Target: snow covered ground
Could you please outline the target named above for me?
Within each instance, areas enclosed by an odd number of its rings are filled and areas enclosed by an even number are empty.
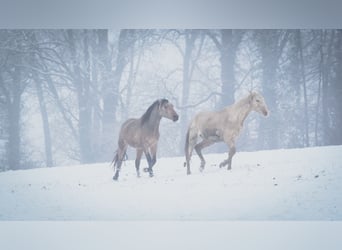
[[[203,174],[198,171],[199,160],[196,154],[192,159],[192,175],[187,176],[183,157],[158,159],[154,168],[155,178],[150,178],[143,172],[141,178],[136,177],[133,159],[123,164],[119,182],[112,181],[113,171],[109,164],[98,164],[2,172],[0,176],[0,220],[170,220],[342,220],[342,146],[331,146],[314,148],[247,152],[238,152],[233,159],[233,170],[219,169],[218,164],[225,158],[227,154],[206,154],[207,165]],[[144,159],[141,164],[141,169],[147,165]]]

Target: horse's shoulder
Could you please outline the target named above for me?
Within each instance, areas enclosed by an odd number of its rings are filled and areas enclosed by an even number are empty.
[[[197,118],[202,119],[204,118],[205,119],[209,118],[210,120],[213,116],[214,117],[218,115],[218,112],[216,111],[201,111],[203,112],[199,112],[196,116]]]
[[[127,119],[122,125],[122,128],[133,126],[138,123],[138,119],[134,118],[129,118],[131,119]]]
[[[126,120],[123,124],[128,124],[133,122],[137,120],[138,119],[132,118],[130,118]]]

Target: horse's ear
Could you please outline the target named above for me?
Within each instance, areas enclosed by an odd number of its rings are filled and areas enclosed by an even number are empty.
[[[251,96],[254,97],[256,96],[258,92],[254,90],[251,90],[250,93]]]
[[[255,95],[255,91],[252,89],[250,89],[249,92],[249,96],[251,100],[253,99]]]
[[[166,103],[168,103],[168,100],[166,99],[159,99],[158,101],[158,105],[159,109]]]
[[[252,102],[255,96],[255,91],[254,93],[251,89],[249,92],[249,96],[248,97],[249,103],[253,103]]]
[[[162,106],[162,100],[160,99],[159,98],[157,102],[158,104],[158,108],[159,110]]]
[[[159,111],[163,106],[164,102],[163,100],[165,99],[158,99],[158,107]]]

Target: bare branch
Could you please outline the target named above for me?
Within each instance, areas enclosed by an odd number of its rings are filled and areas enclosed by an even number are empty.
[[[183,106],[175,106],[179,109],[183,109],[194,108],[201,104],[206,102],[213,96],[223,96],[222,93],[216,92],[211,92],[207,97],[194,104],[191,104]]]
[[[222,45],[217,38],[210,30],[206,30],[205,34],[209,36],[215,44],[219,51],[222,51]]]

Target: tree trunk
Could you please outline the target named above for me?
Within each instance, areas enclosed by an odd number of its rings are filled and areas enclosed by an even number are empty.
[[[300,30],[297,30],[296,34],[298,51],[299,51],[300,61],[301,77],[303,89],[304,107],[304,144],[306,147],[310,146],[309,141],[309,127],[308,110],[307,91],[306,77],[305,72],[305,65],[304,61],[303,50],[301,32]]]
[[[198,32],[195,30],[186,30],[185,33],[185,47],[183,59],[183,77],[181,105],[183,107],[187,105],[188,103],[190,90],[191,74],[191,68],[192,50],[193,52],[195,46],[195,42],[198,36]],[[185,133],[187,129],[188,119],[188,113],[186,108],[182,108],[184,109],[181,109],[180,120],[180,127],[183,134],[185,134]],[[185,141],[183,140],[186,140],[182,137],[180,141],[180,149],[183,149]],[[180,151],[183,152],[183,150]]]
[[[125,68],[128,62],[128,55],[129,49],[133,44],[133,30],[126,30],[124,29],[120,31],[118,46],[118,52],[116,60],[116,66],[113,77],[112,82],[107,82],[105,86],[103,86],[103,113],[102,122],[103,126],[102,141],[104,146],[103,151],[103,155],[104,159],[108,161],[113,155],[114,150],[116,149],[117,143],[114,139],[118,131],[119,127],[116,121],[116,114],[119,97],[119,88],[122,75]],[[117,128],[117,131],[114,129]]]
[[[92,129],[91,127],[92,135],[91,133],[93,159],[95,162],[99,162],[102,160],[101,137],[101,125],[102,113],[101,106],[100,84],[104,81],[104,77],[101,75],[105,75],[104,71],[105,72],[103,60],[104,55],[101,49],[102,45],[101,35],[104,31],[105,35],[107,35],[108,30],[92,30],[92,38],[90,42],[91,51],[90,55],[91,65],[91,70],[90,68],[91,76],[92,87],[93,89],[92,94],[91,111],[92,115],[91,119]],[[108,51],[104,54],[108,56]]]
[[[325,64],[323,65],[322,94],[322,119],[323,141],[324,145],[329,145],[331,142],[330,124],[329,111],[329,94],[328,89],[329,91],[330,74],[329,70],[332,63],[332,50],[333,42],[335,38],[335,31],[333,30],[332,29],[329,42],[327,50],[327,54]]]
[[[259,45],[261,56],[262,64],[262,86],[263,94],[266,100],[268,107],[270,110],[270,115],[267,120],[263,119],[261,120],[259,134],[259,147],[263,149],[273,149],[278,148],[278,121],[279,123],[277,108],[276,85],[276,74],[278,66],[278,37],[275,30],[263,30],[259,32]]]
[[[43,126],[44,135],[45,155],[46,166],[48,167],[52,167],[53,165],[52,149],[51,140],[50,128],[49,124],[48,115],[44,98],[41,81],[34,73],[34,77],[36,85],[37,94],[39,103]]]
[[[8,103],[9,130],[8,153],[8,160],[10,169],[15,170],[20,169],[20,114],[21,92],[21,70],[19,67],[15,67],[15,69],[12,86],[11,87],[11,99]]]
[[[230,29],[221,29],[220,34],[221,39],[220,42],[213,33],[209,31],[207,33],[213,41],[217,48],[220,53],[221,71],[221,79],[222,85],[221,89],[222,97],[219,104],[217,108],[222,108],[231,104],[234,103],[235,85],[235,77],[234,68],[237,50],[240,43],[242,39],[244,32],[238,31],[234,31]]]
[[[52,79],[50,75],[46,74],[44,75],[44,79],[47,85],[49,90],[51,93],[53,97],[56,102],[57,107],[61,114],[62,114],[64,121],[71,132],[71,134],[76,140],[78,137],[78,133],[76,129],[73,124],[72,120],[68,117],[66,109],[63,104],[62,100],[60,98],[56,88]]]
[[[104,86],[104,99],[103,122],[105,124],[114,124],[116,120],[115,118],[117,106],[119,98],[119,88],[122,75],[124,69],[128,62],[128,49],[130,45],[130,40],[129,38],[130,34],[130,30],[122,29],[119,36],[118,47],[118,53],[116,61],[116,69],[115,67],[113,82],[108,84],[107,86]]]
[[[335,44],[335,53],[336,59],[335,74],[335,78],[333,84],[333,91],[332,91],[334,107],[333,106],[334,114],[334,120],[335,120],[333,129],[332,144],[337,145],[338,145],[342,144],[342,130],[341,132],[342,124],[342,69],[342,30],[337,30],[336,33],[337,38]]]
[[[319,52],[320,56],[319,67],[319,76],[318,87],[316,105],[316,112],[315,125],[315,146],[319,146],[320,145],[319,138],[319,133],[318,129],[319,127],[319,123],[321,100],[321,92],[323,79],[324,65],[325,61],[324,60],[324,54],[323,47],[325,39],[324,40],[325,34],[325,32],[324,31],[320,31],[320,41]]]
[[[34,69],[32,72],[32,77],[35,82],[35,83],[37,94],[40,110],[40,114],[41,114],[44,134],[45,160],[47,168],[48,167],[52,167],[53,165],[52,149],[51,138],[50,128],[47,109],[46,110],[46,106],[42,85],[42,81],[39,77],[37,72]],[[38,58],[35,53],[34,55],[33,52],[30,56],[31,64],[38,68],[40,67]],[[37,41],[35,33],[32,33],[31,38],[32,42],[37,45]]]
[[[92,124],[92,118],[91,120],[92,115],[91,102],[92,97],[90,89],[90,66],[88,32],[86,29],[83,33],[83,45],[84,53],[83,51],[85,68],[84,71],[84,78],[80,74],[79,77],[82,83],[81,85],[82,87],[79,91],[79,95],[78,99],[79,103],[79,127],[80,145],[81,159],[81,163],[90,163],[94,162],[92,148],[92,137],[91,139],[92,131],[91,132]]]
[[[67,31],[70,48],[71,57],[72,65],[74,76],[74,85],[77,91],[78,109],[78,121],[79,139],[80,161],[82,163],[89,163],[93,162],[91,139],[91,123],[90,92],[89,79],[88,77],[82,78],[81,74],[80,63],[79,58],[77,58],[75,31],[73,30],[69,30]],[[84,54],[85,58],[84,61],[87,66],[89,62],[88,43],[87,31],[83,32],[84,38]],[[86,66],[86,72],[90,69]]]
[[[222,96],[221,101],[220,108],[230,105],[234,103],[235,83],[234,66],[235,62],[236,50],[233,45],[233,31],[230,29],[222,29],[221,32],[221,55],[220,59],[221,65],[221,70],[222,92]]]

